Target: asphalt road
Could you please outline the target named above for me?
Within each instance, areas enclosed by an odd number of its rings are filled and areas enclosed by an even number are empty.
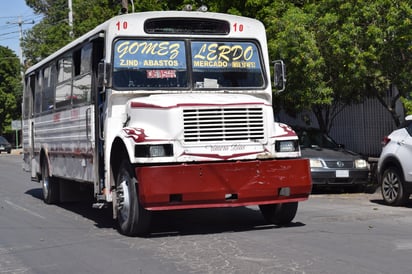
[[[119,235],[114,227],[109,210],[91,209],[91,201],[58,205],[44,205],[39,183],[30,182],[29,175],[21,170],[21,156],[0,154],[0,273],[202,273],[396,273],[412,273],[412,204],[406,207],[390,207],[382,205],[379,193],[371,194],[360,193],[348,194],[314,194],[308,201],[300,203],[298,213],[292,225],[281,228],[265,224],[261,215],[256,207],[229,209],[216,209],[164,212],[155,214],[151,235],[144,238],[132,238]]]

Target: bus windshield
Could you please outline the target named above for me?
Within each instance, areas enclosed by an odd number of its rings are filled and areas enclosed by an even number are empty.
[[[190,88],[195,89],[249,88],[263,88],[265,83],[259,49],[254,42],[246,41],[191,41],[187,43],[182,40],[130,40],[117,40],[114,45],[113,78],[113,87],[120,90],[133,89],[186,89]]]

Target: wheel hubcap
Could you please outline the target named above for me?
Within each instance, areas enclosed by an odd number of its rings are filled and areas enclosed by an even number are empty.
[[[384,178],[382,183],[382,187],[383,195],[387,201],[391,202],[395,200],[399,194],[400,184],[399,180],[396,174],[392,172],[388,172]]]
[[[118,187],[117,192],[118,200],[117,204],[120,215],[123,220],[126,220],[128,217],[130,209],[130,199],[128,187],[128,182],[125,180],[123,180]]]

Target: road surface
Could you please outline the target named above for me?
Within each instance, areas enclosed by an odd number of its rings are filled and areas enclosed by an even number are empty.
[[[0,273],[179,273],[371,273],[412,273],[412,205],[405,207],[390,207],[383,205],[379,193],[371,194],[360,193],[348,194],[314,194],[308,201],[300,203],[297,216],[289,227],[278,227],[266,224],[256,207],[228,209],[216,209],[164,212],[155,214],[151,234],[144,238],[133,238],[120,235],[115,229],[109,210],[91,209],[91,201],[58,205],[46,205],[42,200],[40,185],[29,180],[30,174],[21,170],[21,155],[0,154]]]

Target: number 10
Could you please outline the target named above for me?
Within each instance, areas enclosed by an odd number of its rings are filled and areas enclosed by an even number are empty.
[[[244,26],[245,25],[241,24],[234,23],[233,26],[233,28],[235,32],[240,31],[238,32],[243,32]]]
[[[124,21],[122,24],[119,20],[116,24],[117,30],[121,30],[122,29],[126,30],[128,27],[128,25],[127,21]]]

